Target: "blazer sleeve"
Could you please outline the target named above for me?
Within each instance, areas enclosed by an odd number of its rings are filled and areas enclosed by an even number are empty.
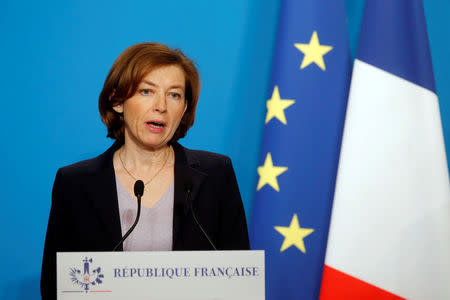
[[[244,208],[240,194],[234,170],[230,159],[226,156],[225,163],[224,174],[225,174],[222,204],[221,212],[221,217],[220,236],[218,249],[223,250],[248,250],[250,249],[248,232],[246,218]]]
[[[52,201],[46,235],[45,242],[41,274],[41,293],[42,299],[47,300],[56,299],[56,253],[59,251],[63,251],[68,248],[68,242],[70,234],[67,230],[69,227],[68,225],[70,221],[67,215],[66,202],[64,198],[68,194],[67,190],[67,186],[65,186],[61,169],[59,169],[56,175],[52,192]]]

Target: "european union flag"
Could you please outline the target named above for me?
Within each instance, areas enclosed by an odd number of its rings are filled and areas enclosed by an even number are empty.
[[[255,194],[252,220],[251,239],[252,249],[266,249],[266,299],[318,299],[319,295],[330,218],[350,77],[350,62],[344,0],[321,0],[309,1],[287,0],[282,2],[272,73],[262,146],[258,169],[258,181]]]

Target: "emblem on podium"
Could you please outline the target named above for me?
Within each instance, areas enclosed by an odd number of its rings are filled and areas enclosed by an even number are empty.
[[[77,285],[84,289],[86,293],[89,291],[90,287],[100,285],[103,281],[104,276],[101,272],[101,267],[93,268],[91,266],[93,259],[87,257],[81,261],[83,261],[83,268],[79,269],[75,267],[70,269],[69,275],[70,275],[73,284]]]

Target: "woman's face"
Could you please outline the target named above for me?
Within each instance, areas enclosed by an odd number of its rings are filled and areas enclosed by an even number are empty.
[[[138,147],[152,150],[156,150],[166,146],[173,136],[180,122],[187,107],[185,99],[185,76],[183,71],[180,66],[174,65],[157,67],[145,76],[138,86],[136,93],[131,97],[123,102],[113,107],[116,112],[123,113],[124,123],[125,143],[131,143]]]

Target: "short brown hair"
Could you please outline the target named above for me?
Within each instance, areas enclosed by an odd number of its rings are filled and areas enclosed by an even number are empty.
[[[200,91],[200,80],[198,72],[193,61],[188,58],[178,49],[172,49],[162,44],[154,43],[141,43],[132,46],[123,51],[115,61],[110,70],[107,76],[101,93],[99,97],[99,109],[102,120],[108,130],[107,137],[123,141],[124,139],[124,128],[123,115],[114,111],[113,106],[123,102],[135,94],[139,84],[148,73],[160,66],[176,65],[181,67],[184,72],[185,78],[185,100],[187,103],[187,109],[178,127],[169,143],[172,143],[185,136],[189,128],[193,125],[195,117],[195,113]]]

